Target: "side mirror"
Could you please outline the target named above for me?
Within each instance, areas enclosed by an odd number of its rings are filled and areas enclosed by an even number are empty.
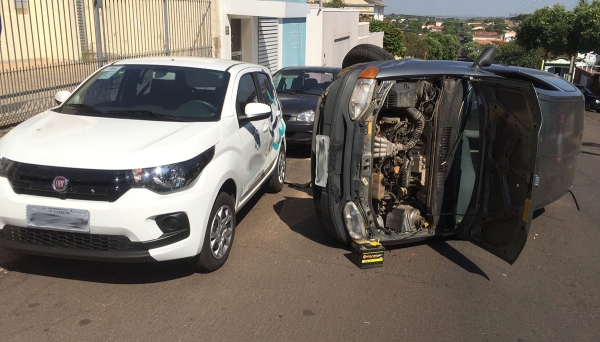
[[[65,101],[71,96],[71,92],[67,91],[60,91],[56,93],[55,97],[55,101],[57,105],[60,105]]]
[[[262,103],[248,103],[244,109],[244,115],[237,116],[240,124],[243,124],[250,121],[254,121],[266,119],[271,116],[272,111],[270,106]]]
[[[486,67],[492,65],[497,52],[497,49],[494,47],[487,47],[480,55],[473,64],[471,68],[475,68]]]

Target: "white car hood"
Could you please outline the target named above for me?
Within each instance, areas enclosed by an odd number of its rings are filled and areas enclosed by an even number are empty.
[[[95,169],[127,169],[151,167],[189,160],[215,145],[220,141],[221,130],[218,122],[172,122],[105,118],[64,114],[46,111],[28,120],[16,127],[0,140],[0,155],[14,161],[33,164],[74,168]]]

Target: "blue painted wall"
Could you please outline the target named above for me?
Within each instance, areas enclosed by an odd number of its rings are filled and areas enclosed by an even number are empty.
[[[291,66],[305,66],[306,36],[306,18],[283,18],[282,57],[282,67]]]

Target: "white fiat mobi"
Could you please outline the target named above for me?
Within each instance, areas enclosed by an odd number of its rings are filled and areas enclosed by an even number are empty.
[[[231,251],[236,223],[235,213],[264,185],[269,193],[282,190],[286,168],[285,151],[285,127],[269,71],[264,67],[246,63],[206,58],[178,58],[164,57],[125,60],[103,67],[86,80],[72,93],[61,91],[54,97],[59,105],[20,124],[0,140],[0,246],[27,253],[48,256],[95,260],[135,262],[189,258],[196,269],[203,272],[214,271],[223,265]]]

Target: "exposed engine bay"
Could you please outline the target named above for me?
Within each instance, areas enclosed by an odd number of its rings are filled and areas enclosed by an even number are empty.
[[[407,238],[417,235],[433,233],[428,230],[430,223],[426,220],[427,178],[427,171],[429,164],[430,134],[436,103],[442,90],[435,80],[419,80],[417,81],[397,81],[391,88],[378,114],[374,117],[373,126],[374,141],[373,146],[372,189],[371,194],[374,220],[376,231],[372,231],[373,235]]]

